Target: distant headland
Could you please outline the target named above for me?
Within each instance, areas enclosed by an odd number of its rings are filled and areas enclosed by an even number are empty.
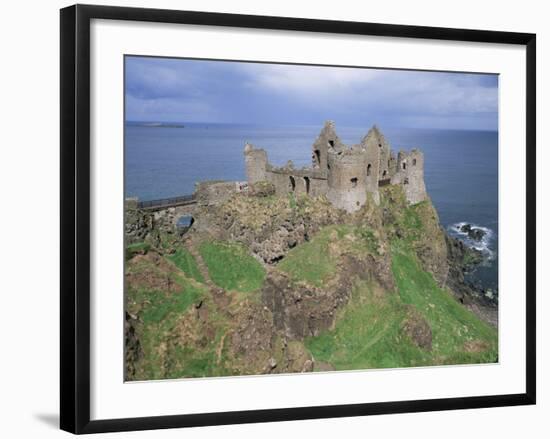
[[[167,122],[139,121],[126,121],[126,125],[131,126],[138,126],[156,128],[154,127],[163,128],[185,128],[185,125],[183,123],[175,122]]]

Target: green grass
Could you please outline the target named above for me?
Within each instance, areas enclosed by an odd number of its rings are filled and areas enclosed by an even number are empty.
[[[423,201],[414,205],[409,205],[405,198],[404,190],[399,186],[390,185],[383,188],[381,192],[382,196],[381,201],[383,208],[389,211],[393,220],[386,226],[386,230],[392,234],[398,234],[402,240],[412,243],[423,237],[429,236],[432,224],[428,219],[431,214],[430,203],[426,201]]]
[[[397,295],[384,292],[375,293],[375,286],[362,282],[355,287],[351,301],[340,315],[335,329],[319,336],[306,339],[306,346],[313,355],[316,361],[328,362],[337,370],[345,370],[423,365],[430,355],[417,347],[401,332],[401,325],[407,309],[399,300]]]
[[[143,242],[138,242],[140,243],[136,243],[128,245],[125,250],[125,259],[128,260],[135,256],[136,255],[142,253],[144,254],[148,252],[150,248],[150,244]]]
[[[196,261],[192,254],[188,250],[184,248],[178,248],[175,253],[169,256],[168,259],[172,261],[176,266],[184,272],[187,277],[194,279],[199,282],[204,283],[204,279],[199,269]]]
[[[332,277],[336,274],[339,256],[337,252],[348,253],[355,253],[363,256],[369,253],[378,254],[378,240],[373,231],[366,226],[339,225],[324,227],[309,241],[301,244],[288,252],[287,256],[278,264],[277,268],[286,273],[295,281],[303,281],[315,286],[321,287]],[[332,254],[330,250],[330,244],[339,247],[335,249],[336,254]]]
[[[461,363],[496,362],[498,355],[498,341],[496,329],[484,322],[455,299],[449,291],[440,289],[435,282],[432,275],[422,270],[417,259],[406,247],[402,242],[396,241],[392,249],[393,259],[392,268],[401,299],[405,303],[413,305],[419,310],[432,328],[434,352],[438,355],[440,363],[446,364]],[[464,342],[478,341],[485,343],[488,347],[487,351],[476,353],[468,353],[463,351]]]
[[[162,291],[146,289],[140,289],[136,291],[128,291],[133,301],[145,304],[143,307],[141,314],[144,324],[155,323],[161,322],[171,313],[180,314],[186,311],[192,303],[197,302],[204,295],[204,290],[196,285],[178,278],[177,282],[183,286],[179,292],[167,293]]]
[[[498,343],[496,330],[484,322],[454,299],[450,293],[439,288],[430,274],[422,270],[416,257],[407,248],[403,241],[397,241],[392,248],[392,270],[397,284],[398,294],[382,291],[375,285],[359,282],[354,289],[350,303],[340,312],[334,329],[318,336],[306,339],[305,344],[316,360],[330,363],[338,370],[454,364],[494,362],[498,360],[497,347]],[[432,328],[432,351],[424,350],[416,346],[402,330],[403,323],[412,305]],[[465,342],[483,342],[487,348],[481,352],[466,352]]]
[[[279,269],[288,274],[296,281],[305,281],[315,286],[321,286],[336,272],[334,262],[330,256],[328,248],[331,238],[331,231],[336,229],[333,227],[329,227],[324,229],[311,240],[300,245],[291,250],[287,255],[277,266]]]
[[[265,277],[265,270],[261,264],[251,256],[241,244],[214,241],[212,242],[203,242],[200,246],[199,251],[207,267],[210,278],[217,285],[227,290],[233,290],[246,293],[258,290],[263,284]]]
[[[397,225],[400,231],[403,240],[410,244],[415,242],[427,234],[420,215],[424,206],[421,202],[419,204],[402,208],[398,214]]]
[[[289,207],[294,210],[297,208],[297,203],[296,198],[294,193],[289,193],[288,195]]]
[[[216,351],[217,344],[219,336],[224,329],[219,326],[216,336],[201,347],[190,347],[185,345],[178,339],[175,330],[176,319],[170,318],[156,324],[150,324],[145,327],[140,339],[144,355],[140,363],[141,374],[137,379],[160,379],[202,377],[228,375],[221,361],[218,365]]]
[[[164,363],[164,373],[166,378],[179,378],[183,377],[190,378],[203,377],[222,376],[229,375],[230,371],[225,368],[223,355],[218,361],[217,351],[222,335],[227,329],[223,325],[217,328],[216,335],[202,347],[191,347],[178,344],[169,344]]]
[[[371,253],[378,255],[378,251],[379,243],[373,231],[367,227],[363,226],[357,228],[356,233],[357,236],[362,239]]]
[[[185,347],[179,346],[175,346],[170,351],[169,360],[167,364],[169,371],[169,377],[185,377],[190,378],[214,376],[225,375],[219,368],[216,363],[216,355],[214,350],[210,349],[203,351],[199,351]]]
[[[176,285],[176,290],[170,292],[144,288],[128,289],[127,294],[127,301],[134,304],[133,308],[138,310],[139,320],[143,323],[136,328],[142,352],[141,358],[136,365],[139,371],[134,379],[159,379],[175,377],[174,370],[167,364],[168,358],[166,350],[170,347],[169,341],[177,335],[176,326],[178,322],[192,307],[196,303],[205,298],[207,290],[194,281],[179,275],[172,275],[171,279]]]
[[[414,231],[422,231],[423,225],[418,213],[419,210],[422,209],[423,204],[420,203],[415,205],[411,206],[404,210],[403,214],[403,218],[402,222],[406,229]]]
[[[221,376],[230,373],[224,368],[223,361],[218,361],[217,350],[222,334],[227,330],[223,319],[209,300],[207,291],[204,287],[192,280],[176,276],[175,281],[182,287],[179,292],[168,293],[160,291],[143,289],[127,291],[133,301],[138,302],[142,304],[139,316],[142,323],[137,329],[142,353],[140,360],[136,364],[138,372],[134,379],[145,380],[190,377]],[[187,341],[194,344],[193,337],[202,336],[202,328],[194,316],[187,314],[193,310],[193,305],[203,300],[203,306],[209,306],[209,322],[216,323],[215,336],[198,345],[187,345]],[[182,320],[189,323],[183,325],[191,336],[180,336]]]

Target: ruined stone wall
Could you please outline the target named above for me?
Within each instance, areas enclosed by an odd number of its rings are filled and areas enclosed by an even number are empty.
[[[365,152],[366,182],[366,191],[372,194],[375,202],[377,205],[379,202],[379,194],[378,189],[379,185],[380,163],[380,148],[377,141],[372,134],[367,136],[362,140],[361,147]]]
[[[294,193],[297,195],[308,195],[313,197],[326,194],[327,190],[327,179],[319,176],[319,173],[313,172],[310,168],[307,172],[303,169],[299,170],[283,169],[277,169],[276,171],[268,170],[265,179],[273,184],[278,195],[284,195],[290,193]]]
[[[154,219],[152,213],[138,209],[138,198],[129,198],[125,200],[125,244],[128,245],[145,241],[153,229],[154,227]]]
[[[378,145],[379,147],[380,155],[379,164],[380,162],[379,171],[379,180],[385,180],[390,178],[390,150],[389,145],[386,141],[383,135],[381,135],[380,141]]]
[[[409,153],[400,150],[397,158],[398,166],[396,174],[391,178],[391,184],[399,184],[403,185],[406,197],[410,204],[415,204],[427,199],[427,195],[424,180],[424,157],[422,152],[418,149],[414,149]]]
[[[125,206],[125,231],[126,245],[141,242],[154,242],[159,236],[153,232],[164,232],[173,233],[176,229],[177,221],[183,216],[193,216],[195,211],[196,205],[192,204],[181,206],[160,208],[156,210],[148,210],[138,208],[138,198],[126,199]]]
[[[178,222],[182,216],[189,216],[193,217],[195,211],[196,205],[193,204],[184,206],[170,207],[163,209],[157,210],[151,213],[153,217],[153,222],[156,230],[167,232],[170,232],[175,230]]]
[[[336,134],[334,123],[333,121],[326,121],[322,130],[312,146],[312,165],[314,169],[322,170],[321,171],[326,178],[328,167],[328,159],[327,157],[329,148],[333,148],[338,151],[345,149],[345,146]]]
[[[371,150],[378,149],[378,173],[376,174],[380,180],[384,180],[390,178],[390,170],[391,162],[390,164],[391,155],[390,146],[385,137],[380,131],[376,125],[374,125],[363,139],[362,144],[366,149]]]
[[[355,145],[349,149],[340,140],[336,134],[333,121],[327,121],[312,147],[312,168],[295,169],[291,161],[285,167],[274,167],[269,163],[266,151],[247,144],[244,151],[248,183],[252,185],[260,181],[266,181],[273,184],[276,194],[285,195],[289,193],[314,196],[326,195],[335,206],[350,211],[356,210],[365,203],[367,192],[371,194],[375,203],[380,204],[379,186],[387,183],[403,185],[409,203],[417,203],[427,198],[423,174],[423,154],[417,150],[406,153],[402,151],[396,157],[392,151],[389,143],[376,125],[372,127],[362,140],[360,145]]]
[[[146,236],[154,229],[163,232],[174,232],[178,222],[182,216],[189,216],[193,217],[197,207],[201,208],[220,205],[235,195],[236,193],[248,190],[248,186],[246,182],[225,181],[204,181],[196,184],[194,195],[197,202],[179,206],[161,207],[150,210],[137,209],[137,199],[127,199],[126,204],[126,235],[131,237],[131,240],[137,241],[142,240]],[[132,238],[136,235],[136,239]]]
[[[390,178],[394,176],[397,172],[398,171],[398,167],[397,158],[396,158],[394,153],[390,149],[389,169],[389,176]]]
[[[348,150],[342,153],[333,151],[329,151],[328,158],[329,173],[328,174],[328,186],[327,199],[336,207],[351,212],[358,210],[366,203],[366,183],[367,177],[366,154],[360,149]]]
[[[327,190],[326,161],[326,148],[320,146],[325,145],[336,144],[343,148],[343,145],[334,133],[334,128],[333,124],[327,123],[316,141],[319,149],[319,155],[316,154],[316,148],[314,144],[314,159],[318,158],[320,162],[325,164],[325,172],[320,166],[308,168],[295,169],[291,161],[284,167],[274,167],[269,163],[267,154],[265,150],[256,148],[252,145],[246,144],[244,151],[246,172],[247,176],[248,184],[252,185],[261,181],[266,181],[273,184],[275,191],[278,195],[284,195],[290,193],[294,193],[297,195],[303,195],[318,196],[326,194]]]
[[[327,179],[324,179],[312,178],[310,182],[310,196],[317,197],[322,195],[326,195],[328,191],[328,183]]]
[[[266,150],[256,148],[252,145],[247,143],[244,150],[245,162],[245,167],[248,183],[253,184],[260,181],[265,181],[267,178],[266,173],[268,162]]]
[[[198,204],[201,206],[207,206],[218,205],[226,201],[239,191],[242,184],[234,181],[207,181],[205,182],[197,183],[195,187],[195,192],[194,194]]]
[[[291,192],[291,184],[289,176],[286,174],[278,172],[274,172],[268,171],[266,179],[274,185],[275,189],[277,195],[282,195]]]

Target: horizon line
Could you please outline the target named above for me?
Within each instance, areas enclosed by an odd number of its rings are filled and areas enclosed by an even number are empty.
[[[323,126],[326,121],[318,123],[295,124],[289,123],[261,123],[239,122],[219,122],[197,121],[156,120],[125,120],[123,124],[172,124],[183,125],[187,124],[192,125],[233,125],[256,126],[269,126],[282,127],[286,126],[299,127],[310,127]],[[401,128],[417,130],[459,131],[470,131],[493,132],[499,132],[499,128],[494,129],[488,128],[462,128],[456,127],[452,128],[430,127],[414,127],[407,125],[396,125],[392,124],[388,125],[384,125],[374,122],[374,123],[365,125],[370,127],[375,126],[382,126],[386,128]],[[331,119],[327,119],[335,122],[336,126],[347,128],[366,128],[362,125],[353,125],[339,124],[335,121]]]

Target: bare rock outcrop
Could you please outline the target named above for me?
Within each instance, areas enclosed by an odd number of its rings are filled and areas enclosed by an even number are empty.
[[[430,326],[420,313],[413,307],[411,306],[402,324],[402,330],[411,340],[414,344],[424,350],[431,351],[432,347],[432,331]]]
[[[300,340],[306,337],[318,335],[322,331],[330,328],[334,321],[336,310],[348,301],[350,292],[344,285],[333,289],[324,290],[301,283],[293,282],[286,274],[276,271],[271,271],[268,276],[262,291],[262,302],[273,314],[273,320],[275,328],[281,331],[290,339]]]
[[[315,199],[260,196],[239,194],[220,206],[197,210],[197,223],[202,229],[218,239],[238,241],[245,245],[264,262],[268,264],[276,263],[284,257],[289,250],[306,241],[322,227],[326,225],[340,223],[346,214],[336,209],[324,198]]]

